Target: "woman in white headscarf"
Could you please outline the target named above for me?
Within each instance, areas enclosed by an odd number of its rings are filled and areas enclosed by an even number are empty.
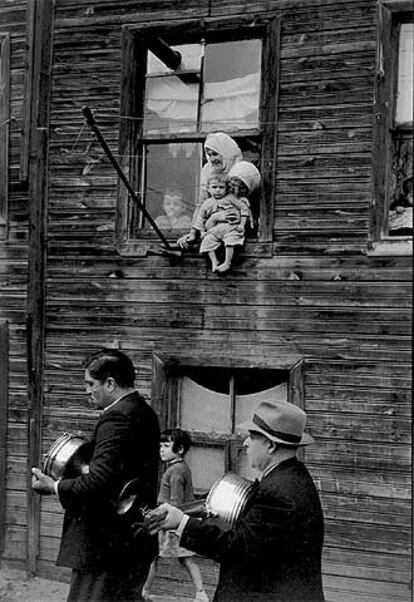
[[[212,133],[207,135],[204,145],[205,154],[207,161],[201,170],[200,181],[200,191],[193,216],[193,223],[196,218],[199,208],[204,201],[208,198],[207,187],[208,178],[215,173],[224,173],[228,174],[233,165],[243,159],[242,152],[236,142],[227,134],[223,132]],[[189,233],[179,238],[177,244],[183,248],[187,248],[191,242],[195,241],[199,232],[192,227]]]

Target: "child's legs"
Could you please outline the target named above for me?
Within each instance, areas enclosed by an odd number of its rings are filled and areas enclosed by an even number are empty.
[[[234,253],[234,247],[232,246],[226,246],[225,249],[225,259],[223,263],[219,265],[216,269],[216,271],[222,272],[226,271],[230,268]]]
[[[215,271],[219,263],[217,257],[216,252],[213,250],[208,252],[209,257],[211,261],[212,266],[212,270]]]
[[[234,247],[232,246],[226,246],[225,249],[225,261],[224,263],[230,266],[231,262],[233,258],[234,252]]]
[[[203,588],[203,584],[202,579],[201,572],[197,564],[192,557],[180,557],[179,562],[185,567],[188,572],[197,591],[202,590]]]

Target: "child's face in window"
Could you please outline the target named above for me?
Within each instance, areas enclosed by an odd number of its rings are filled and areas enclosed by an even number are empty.
[[[220,154],[213,150],[207,147],[206,150],[206,155],[209,161],[214,168],[222,168],[223,166],[223,158]]]
[[[168,462],[173,460],[178,457],[180,457],[179,453],[173,451],[173,445],[174,445],[173,441],[169,440],[167,441],[161,441],[160,446],[160,456],[162,461],[164,462]]]
[[[170,218],[177,218],[185,212],[185,206],[182,197],[179,195],[170,194],[166,194],[164,198],[163,207],[165,214]]]
[[[229,186],[234,195],[238,197],[242,197],[247,196],[249,191],[247,187],[243,181],[237,177],[231,177],[229,181]]]
[[[217,180],[211,180],[208,185],[208,190],[210,195],[215,199],[220,199],[227,195],[227,186],[226,182],[221,181]]]

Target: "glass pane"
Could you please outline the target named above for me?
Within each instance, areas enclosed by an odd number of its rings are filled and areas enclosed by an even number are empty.
[[[395,120],[396,124],[413,123],[413,85],[414,57],[414,23],[405,23],[400,26],[399,45],[398,68],[398,78]]]
[[[198,384],[189,378],[185,376],[182,381],[181,402],[181,424],[183,429],[199,431],[207,433],[211,432],[220,433],[231,433],[231,425],[230,414],[231,410],[230,399],[228,395],[217,393]]]
[[[215,447],[206,447],[192,446],[186,456],[186,460],[189,465],[192,472],[193,485],[195,489],[202,489],[209,490],[217,479],[221,478],[225,472],[225,453],[224,449]]]
[[[155,220],[160,229],[187,230],[190,226],[199,187],[199,177],[201,162],[202,145],[198,143],[175,143],[171,144],[147,145],[145,149],[146,155],[146,173],[145,198],[146,207]],[[150,227],[148,223],[144,227]]]
[[[206,49],[204,79],[204,94],[202,110],[202,128],[207,131],[214,129],[232,130],[249,127],[258,127],[261,66],[261,39],[235,41],[208,45]]]
[[[287,383],[282,383],[282,384],[260,392],[252,394],[237,396],[236,399],[236,407],[235,418],[236,432],[241,432],[237,426],[251,419],[257,406],[264,400],[281,401],[287,401]]]
[[[186,45],[171,47],[175,50],[178,50],[182,56],[182,61],[180,66],[177,70],[173,71],[166,66],[152,53],[148,52],[145,108],[144,115],[144,134],[160,134],[195,132],[197,128],[197,118],[200,81],[201,55],[201,45]]]
[[[146,87],[145,122],[145,134],[151,134],[160,133],[164,134],[175,133],[195,132],[197,127],[198,94],[199,86],[191,82],[184,83],[179,77],[173,76],[159,77],[148,79]]]

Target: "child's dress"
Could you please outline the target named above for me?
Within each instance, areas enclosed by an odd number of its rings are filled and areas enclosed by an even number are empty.
[[[186,503],[194,500],[191,472],[189,467],[183,459],[178,459],[171,462],[162,477],[158,499],[159,503],[168,503],[180,508]],[[179,537],[174,530],[168,531],[159,531],[159,557],[187,557],[196,555],[192,552],[179,546]]]

